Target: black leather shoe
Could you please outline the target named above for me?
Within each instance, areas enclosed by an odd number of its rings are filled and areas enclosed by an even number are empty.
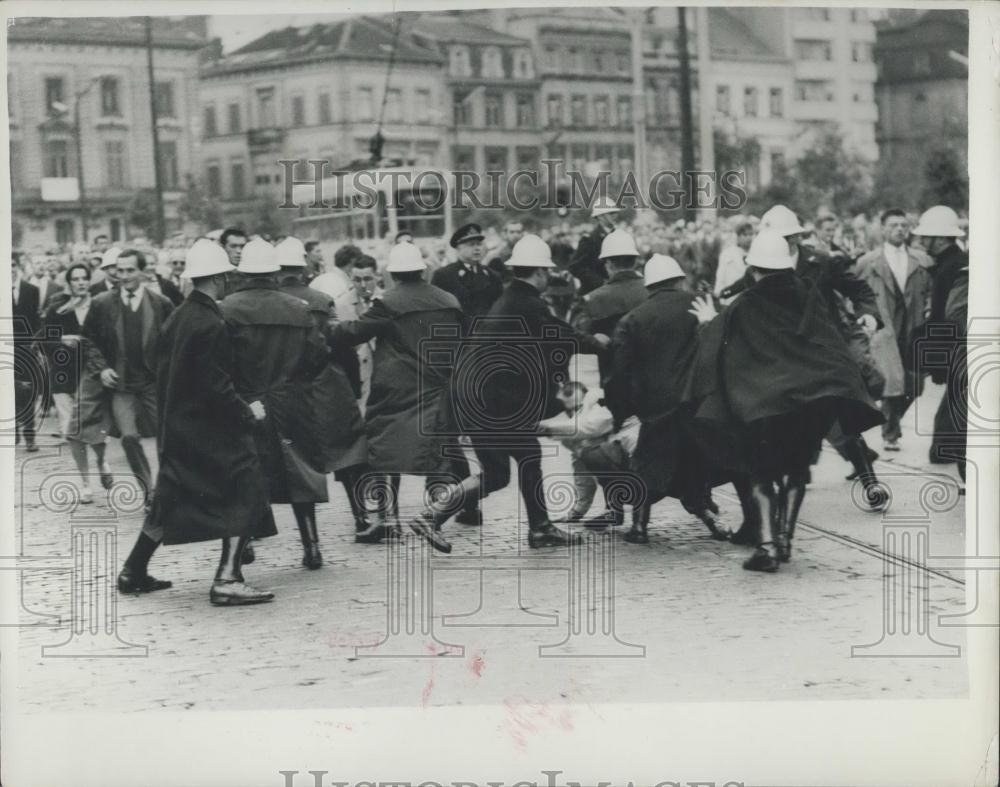
[[[640,544],[648,544],[649,542],[648,534],[646,530],[634,526],[623,535],[623,540],[629,543]]]
[[[369,526],[367,529],[355,533],[355,543],[372,544],[376,544],[381,543],[387,532],[386,526],[377,523]]]
[[[172,581],[159,580],[147,574],[137,574],[127,567],[122,569],[117,579],[117,585],[119,592],[129,594],[142,594],[172,587]]]
[[[776,572],[780,566],[777,558],[762,547],[758,547],[754,554],[742,564],[745,570],[772,573]]]
[[[247,543],[241,556],[241,565],[247,565],[252,564],[255,560],[255,552],[252,543]]]
[[[709,509],[705,509],[695,515],[708,527],[708,528],[714,540],[721,541],[727,541],[730,537],[729,533],[719,528],[714,514]]]
[[[210,601],[213,606],[233,606],[266,603],[272,601],[274,597],[273,593],[258,589],[240,580],[215,580],[210,591]]]
[[[455,522],[463,525],[481,527],[482,525],[482,512],[478,509],[474,509],[469,511],[463,510],[458,513],[455,517]]]
[[[303,548],[304,552],[302,561],[302,565],[307,568],[313,570],[320,568],[324,563],[317,543],[313,543]]]
[[[433,516],[427,512],[423,512],[409,522],[410,529],[426,540],[436,550],[447,554],[452,551],[452,545],[439,533]]]
[[[39,450],[38,445],[33,442],[26,444],[26,451],[30,453],[38,452]]]
[[[528,538],[528,542],[529,548],[535,549],[550,546],[564,546],[574,543],[578,543],[582,538],[580,534],[569,533],[557,528],[548,521],[538,527],[529,531]]]

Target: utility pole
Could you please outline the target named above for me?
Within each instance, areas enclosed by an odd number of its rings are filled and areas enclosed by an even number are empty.
[[[154,70],[153,51],[152,18],[147,16],[145,22],[147,62],[151,116],[155,192],[156,231],[154,240],[159,244],[163,243],[165,236],[165,230],[162,180],[161,175],[159,141],[157,122],[156,96]]]
[[[711,74],[709,24],[709,8],[700,5],[696,11],[697,27],[697,49],[699,104],[699,168],[703,171],[716,172],[713,134],[713,102],[710,92],[712,83]],[[718,172],[713,179],[713,207],[702,209],[702,214],[707,217],[714,217],[718,211],[714,202],[718,195],[717,187]]]
[[[88,208],[85,191],[81,125],[80,102],[85,90],[76,95],[74,103],[74,138],[76,151],[77,165],[78,195],[81,223],[82,240],[85,244],[88,240],[88,223],[87,218]]]
[[[640,193],[645,195],[648,187],[646,136],[645,92],[643,54],[644,47],[643,32],[643,17],[646,9],[636,8],[631,10],[632,15],[631,36],[633,92],[632,109],[633,118],[634,174],[640,188]]]
[[[682,173],[685,194],[684,215],[685,220],[692,220],[695,216],[695,208],[690,201],[693,196],[692,174],[694,170],[693,126],[692,115],[690,61],[688,47],[686,8],[681,6],[678,10],[678,43],[681,115],[681,143]]]

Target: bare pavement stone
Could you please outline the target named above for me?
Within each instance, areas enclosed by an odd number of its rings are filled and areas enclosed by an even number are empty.
[[[57,566],[21,572],[21,632],[17,676],[20,699],[28,711],[185,709],[267,709],[508,703],[514,738],[521,727],[542,723],[573,726],[566,703],[954,698],[966,696],[967,684],[963,628],[938,626],[937,615],[964,611],[964,578],[960,573],[913,571],[913,594],[927,593],[930,638],[961,650],[945,657],[852,658],[852,647],[878,642],[883,635],[883,570],[904,571],[881,558],[881,516],[854,507],[844,475],[850,468],[829,450],[814,470],[790,562],[774,575],[752,574],[740,568],[750,549],[711,540],[706,529],[671,499],[654,506],[648,546],[629,545],[612,535],[614,566],[602,572],[601,552],[583,550],[581,563],[573,563],[566,548],[528,551],[518,524],[519,499],[514,485],[485,499],[483,530],[450,522],[444,527],[455,551],[403,564],[413,582],[403,589],[402,607],[415,631],[404,657],[383,656],[399,638],[382,645],[393,619],[388,588],[389,547],[355,544],[348,506],[339,485],[331,483],[331,501],[316,510],[325,564],[318,572],[302,568],[298,537],[289,506],[275,506],[279,535],[256,543],[257,561],[245,569],[248,580],[277,594],[272,604],[241,608],[212,608],[207,599],[219,547],[213,543],[160,548],[149,570],[175,583],[172,589],[144,596],[117,596],[117,635],[123,642],[147,648],[145,657],[63,658],[49,648],[70,639],[71,582],[67,566],[71,529],[83,514],[114,521],[105,501],[59,513],[38,498],[47,478],[72,470],[67,449],[43,443],[39,454],[17,453],[21,555],[51,558]],[[917,498],[924,471],[954,476],[954,468],[926,467],[926,438],[914,437],[896,463],[879,462],[879,472],[900,471],[892,492],[900,504]],[[931,535],[961,549],[962,505],[933,517]],[[141,525],[141,513],[119,517],[116,573]],[[405,522],[421,504],[420,479],[404,479],[401,519]],[[729,487],[716,491],[725,522],[736,528],[740,509]],[[420,633],[420,601],[431,607],[433,637]],[[568,460],[562,454],[546,461],[546,474],[569,473]],[[126,473],[120,449],[114,442],[108,452],[114,472]],[[581,581],[592,583],[590,596],[570,593]],[[595,636],[587,638],[586,612],[593,611]]]

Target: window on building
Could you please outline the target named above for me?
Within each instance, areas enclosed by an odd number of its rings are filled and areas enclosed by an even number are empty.
[[[471,103],[466,92],[456,90],[453,96],[453,122],[456,127],[461,126],[468,126],[472,124],[471,111]]]
[[[60,110],[56,109],[54,105],[59,104],[65,105],[65,82],[63,78],[59,77],[49,77],[45,79],[45,105],[47,114],[59,114]]]
[[[770,159],[772,178],[773,178],[775,174],[781,171],[785,168],[785,157],[783,152],[779,151],[772,151],[770,155]]]
[[[867,42],[852,42],[852,60],[856,63],[869,63],[873,61],[873,47],[871,43]]]
[[[748,86],[744,88],[743,107],[743,112],[746,117],[758,117],[758,91],[756,87]]]
[[[449,53],[450,65],[450,72],[452,76],[461,77],[466,77],[471,76],[471,67],[468,47],[464,46],[452,46]]]
[[[318,98],[318,120],[320,124],[328,124],[332,123],[332,111],[331,98],[329,93],[324,91],[319,93]]]
[[[73,219],[61,218],[55,220],[56,243],[60,245],[67,245],[72,244],[75,240],[75,222]]]
[[[832,60],[832,45],[830,41],[822,40],[797,40],[795,43],[795,55],[798,60],[811,61],[828,61]]]
[[[587,98],[583,95],[574,95],[571,99],[570,107],[571,117],[571,125],[576,126],[583,126],[587,125]]]
[[[424,124],[430,122],[432,110],[432,102],[431,91],[428,89],[417,89],[414,95],[414,99],[416,103],[416,122]]]
[[[368,121],[374,120],[375,115],[373,89],[369,87],[358,87],[357,92],[356,111],[358,120]]]
[[[616,57],[617,63],[617,69],[619,74],[627,74],[631,72],[631,58],[628,52],[619,52]]]
[[[106,185],[110,188],[125,188],[126,184],[126,168],[125,143],[121,140],[107,140],[104,145],[105,151],[105,165]]]
[[[604,73],[606,67],[609,62],[613,62],[605,52],[601,50],[597,50],[593,52],[593,71],[598,74]]]
[[[475,148],[471,146],[453,146],[452,151],[452,165],[454,170],[461,171],[474,171],[476,167],[475,162]]]
[[[494,46],[490,46],[483,50],[482,57],[482,76],[486,78],[500,79],[505,77],[503,66],[502,55],[500,49]]]
[[[537,171],[539,163],[539,152],[537,147],[519,146],[516,149],[517,170]]]
[[[564,118],[563,97],[558,94],[550,94],[547,98],[547,125],[551,128],[559,128],[563,126],[564,122]]]
[[[515,51],[513,62],[513,74],[514,78],[523,79],[530,79],[534,76],[532,60],[530,51],[523,49]]]
[[[486,147],[484,151],[485,155],[486,171],[498,171],[507,172],[508,151],[506,147]]]
[[[867,9],[855,8],[850,10],[850,22],[857,24],[863,24],[870,21]]]
[[[210,197],[220,198],[222,195],[222,179],[220,166],[216,163],[209,163],[206,168],[206,188],[207,192]]]
[[[231,181],[231,197],[234,199],[241,199],[245,198],[246,192],[245,163],[241,160],[233,160],[230,165]]]
[[[277,126],[277,121],[275,109],[275,91],[273,87],[267,87],[256,89],[257,105],[257,128],[272,128]]]
[[[176,118],[176,111],[174,91],[174,85],[172,82],[164,81],[162,82],[157,82],[155,86],[155,94],[156,114],[157,118]]]
[[[864,81],[855,81],[853,84],[852,98],[855,103],[865,103],[874,101],[874,89],[872,83]]]
[[[44,145],[44,177],[69,178],[69,149],[67,140],[48,140]]]
[[[619,145],[617,149],[616,165],[617,173],[620,177],[625,177],[633,169],[634,163],[634,151],[632,145]]]
[[[729,85],[716,85],[716,110],[723,115],[729,115],[731,111],[731,93]]]
[[[120,88],[120,83],[118,79],[114,77],[102,77],[100,84],[101,115],[104,117],[117,117],[121,116]]]
[[[503,127],[503,103],[501,94],[493,92],[487,92],[485,96],[485,125],[488,127]]]
[[[780,118],[784,116],[783,95],[783,89],[779,87],[771,87],[769,93],[769,113],[771,117]]]
[[[542,52],[542,66],[547,71],[558,71],[560,63],[560,51],[559,47],[553,44],[546,44]]]
[[[583,55],[581,51],[575,47],[568,47],[565,51],[565,70],[572,73],[583,73]]]
[[[612,164],[613,154],[613,146],[601,144],[602,145],[595,145],[595,159],[599,164],[602,170],[610,172]]]
[[[830,14],[828,8],[807,7],[797,9],[799,18],[808,21],[830,21]]]
[[[632,112],[632,102],[630,96],[619,96],[617,99],[617,115],[618,125],[622,127],[629,127],[633,125]]]
[[[807,101],[830,102],[834,101],[834,90],[832,84],[825,80],[797,80],[795,84],[795,92],[796,100],[801,101]]]
[[[204,106],[204,118],[203,122],[204,126],[204,137],[215,137],[218,133],[216,113],[216,109],[214,105]]]
[[[523,128],[536,126],[535,100],[533,95],[529,93],[521,93],[516,95],[516,103],[517,125]]]
[[[582,171],[585,167],[589,160],[590,155],[589,146],[585,144],[574,144],[570,146],[570,156],[572,169],[578,171]]]
[[[398,88],[391,88],[387,90],[386,97],[385,118],[387,122],[394,123],[399,123],[403,122],[403,112],[402,91]]]
[[[917,76],[925,76],[930,74],[931,70],[931,61],[929,52],[915,52],[913,55],[913,73]]]
[[[293,126],[306,126],[305,101],[303,94],[296,94],[291,97],[291,118]]]
[[[175,141],[169,140],[159,142],[160,156],[160,165],[161,177],[164,189],[175,190],[179,189],[179,166],[177,152],[177,146]]]
[[[241,115],[240,106],[238,103],[231,103],[228,107],[228,115],[229,129],[230,133],[238,133],[242,131]]]
[[[610,126],[610,102],[608,96],[598,96],[594,98],[594,106],[595,122],[597,126],[602,127]]]

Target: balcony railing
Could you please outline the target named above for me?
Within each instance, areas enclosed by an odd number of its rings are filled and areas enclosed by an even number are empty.
[[[254,152],[272,150],[281,147],[285,140],[286,132],[285,128],[273,127],[267,127],[263,128],[256,128],[247,130],[247,140],[249,148]]]

